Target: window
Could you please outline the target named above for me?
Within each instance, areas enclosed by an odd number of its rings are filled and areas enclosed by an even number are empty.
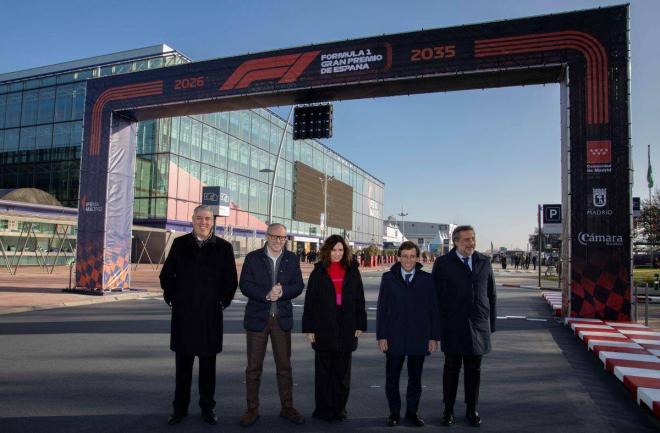
[[[54,119],[56,122],[65,121],[71,120],[72,116],[74,85],[67,85],[65,86],[61,86],[57,88],[56,93],[55,112]]]
[[[36,132],[36,127],[27,127],[21,129],[20,135],[20,139],[19,150],[33,150],[35,146]]]
[[[201,161],[202,136],[202,123],[197,120],[191,120],[191,151],[190,158],[195,161]]]
[[[22,104],[22,93],[13,93],[7,95],[6,100],[5,124],[4,127],[9,128],[16,127],[20,125],[20,121]]]
[[[93,72],[92,68],[87,70],[79,71],[74,73],[74,80],[85,80],[93,77]]]
[[[86,83],[77,83],[72,89],[72,114],[71,118],[74,120],[82,119],[83,117],[85,105],[85,99]]]
[[[37,122],[38,102],[38,90],[31,90],[23,93],[22,102],[21,126],[29,125],[33,125]]]
[[[164,61],[162,57],[157,57],[159,58],[150,59],[148,62],[148,69],[153,69],[162,67],[164,63]]]
[[[190,157],[191,137],[192,124],[191,126],[192,118],[185,116],[187,117],[181,117],[180,129],[179,144],[179,156]]]
[[[153,120],[146,121],[138,122],[137,142],[137,154],[146,154],[155,152],[154,142],[155,138],[155,126],[156,122]]]
[[[154,174],[153,187],[153,191],[155,195],[166,196],[168,192],[168,188],[169,160],[169,155],[160,154],[156,157],[155,170]]]
[[[19,142],[19,128],[13,129],[5,130],[4,146],[4,152],[14,151],[18,150]]]
[[[265,121],[262,119],[261,123],[260,134],[258,140],[259,140],[258,144],[262,149],[269,150],[270,130],[270,126],[269,122]]]
[[[158,126],[159,138],[157,144],[157,148],[156,152],[162,153],[163,152],[168,152],[170,147],[171,125],[171,118],[163,118],[158,120]]]
[[[82,141],[82,121],[71,122],[71,138],[70,145],[76,147],[80,148]]]
[[[229,132],[236,137],[241,137],[240,132],[241,122],[240,118],[241,116],[241,112],[239,111],[234,111],[229,113],[230,126]]]
[[[55,96],[55,87],[50,87],[48,88],[44,88],[39,90],[39,97],[37,119],[37,123],[49,123],[53,121],[54,112]]]
[[[4,95],[0,95],[0,129],[5,127],[5,116],[7,101],[7,97]]]
[[[58,124],[54,125],[53,143],[53,147],[67,147],[70,145],[71,133],[71,128],[69,123]]]
[[[249,181],[247,177],[242,176],[238,176],[238,206],[247,211],[249,202]]]
[[[224,132],[214,130],[215,140],[215,166],[223,169],[227,169],[228,139],[228,135]]]
[[[246,110],[242,112],[241,136],[245,141],[249,142],[250,140],[251,131],[250,120],[251,115],[250,111]]]
[[[273,125],[272,125],[271,129],[270,144],[270,152],[275,155],[278,155],[280,141],[284,130]]]
[[[254,113],[252,114],[251,131],[251,143],[256,146],[261,147],[261,130],[262,118]]]
[[[239,173],[246,176],[249,176],[250,154],[250,146],[246,143],[239,141]]]
[[[202,125],[202,136],[201,153],[201,157],[200,161],[209,164],[215,164],[215,136],[214,132],[212,128],[206,125]],[[201,181],[205,182],[204,180]]]
[[[304,163],[309,166],[313,166],[313,162],[312,149],[308,141],[304,141],[302,142],[301,143],[301,156],[300,160]]]
[[[74,74],[72,73],[68,74],[58,75],[57,78],[57,84],[64,84],[72,82],[74,79]]]
[[[216,127],[221,130],[225,132],[229,132],[229,112],[223,112],[219,113],[216,119],[217,123],[216,122]]]
[[[179,154],[179,147],[180,125],[180,117],[173,117],[171,120],[171,133],[170,152],[175,154]]]
[[[228,170],[238,174],[239,171],[239,140],[230,136],[228,146]]]
[[[238,185],[238,176],[231,173],[227,173],[227,187],[229,191],[230,197],[230,201],[234,203],[239,207],[238,198],[239,200]]]
[[[325,172],[324,162],[323,155],[321,151],[317,149],[313,149],[313,168],[314,168],[322,172]]]
[[[219,186],[226,187],[227,183],[227,175],[226,171],[218,169],[214,169],[213,174],[213,181],[212,185],[215,186]]]

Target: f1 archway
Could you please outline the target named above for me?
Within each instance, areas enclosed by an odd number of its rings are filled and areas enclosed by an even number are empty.
[[[629,125],[628,6],[618,6],[584,11],[351,40],[206,61],[88,81],[80,185],[76,286],[94,291],[129,288],[130,236],[136,132],[136,121],[155,118],[278,105],[530,84],[557,83],[561,85],[563,242],[565,278],[562,283],[566,310],[573,316],[620,320],[630,320],[631,278],[631,187]],[[606,191],[608,212],[594,212],[593,190]]]

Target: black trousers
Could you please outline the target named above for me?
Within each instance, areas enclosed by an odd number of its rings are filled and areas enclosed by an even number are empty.
[[[445,411],[453,412],[458,387],[461,365],[464,364],[464,382],[465,402],[467,406],[467,410],[476,410],[478,402],[480,382],[480,372],[482,355],[471,355],[451,354],[445,353],[445,360],[443,374],[443,395],[445,407]]]
[[[350,389],[351,367],[352,352],[340,352],[318,351],[315,351],[315,399],[316,407],[314,414],[322,418],[330,418],[342,415],[345,410],[349,395]]]
[[[399,389],[400,374],[406,357],[405,355],[396,355],[386,354],[386,394],[391,414],[399,415],[401,407],[401,399]],[[407,356],[407,361],[408,379],[406,395],[406,414],[417,414],[420,399],[422,391],[421,378],[425,356],[419,355],[417,356]]]
[[[178,414],[187,414],[190,400],[191,387],[193,367],[195,355],[176,353],[176,380],[175,397],[173,403],[174,412]],[[216,404],[214,397],[216,378],[216,355],[209,356],[198,356],[199,362],[199,380],[198,385],[200,397],[199,404],[202,410],[206,410],[213,409]]]

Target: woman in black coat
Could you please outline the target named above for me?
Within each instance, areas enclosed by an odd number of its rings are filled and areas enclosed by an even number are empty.
[[[358,337],[366,330],[366,316],[364,292],[361,276],[356,263],[351,260],[348,246],[342,236],[332,235],[324,242],[320,252],[320,258],[309,278],[306,291],[302,325],[302,330],[307,336],[315,352],[315,397],[316,407],[312,416],[329,421],[336,420],[343,421],[346,417],[346,405],[349,393],[352,352],[357,348]]]

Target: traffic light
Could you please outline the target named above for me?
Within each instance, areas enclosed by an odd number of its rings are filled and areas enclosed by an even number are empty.
[[[330,138],[332,135],[332,122],[333,108],[331,104],[322,104],[320,105],[298,106],[294,108],[294,131],[293,129],[294,140],[308,139],[312,138]]]

